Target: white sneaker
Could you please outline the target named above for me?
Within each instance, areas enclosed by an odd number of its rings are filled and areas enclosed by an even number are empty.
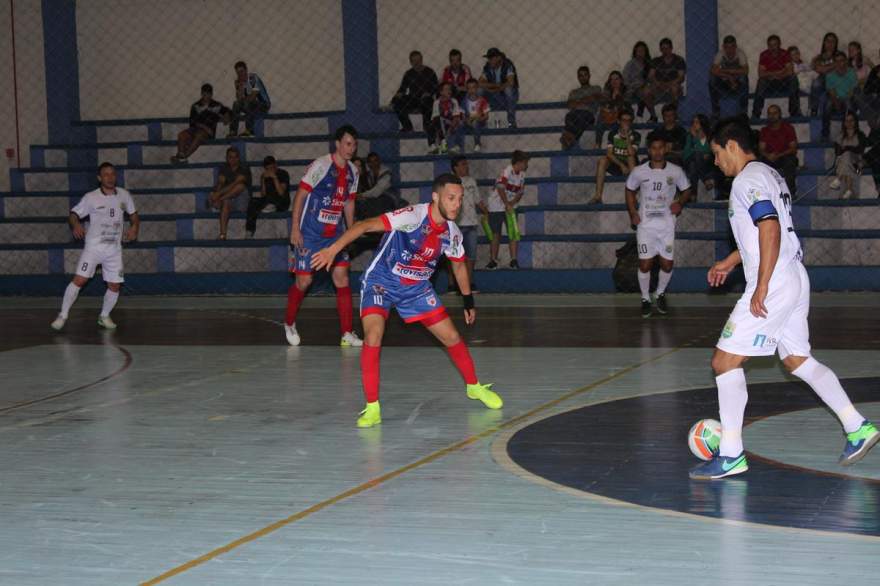
[[[345,347],[363,347],[363,341],[352,331],[344,334],[341,339],[340,346]]]
[[[458,154],[462,151],[460,151],[460,147],[456,146],[453,146],[448,149],[449,154]]]
[[[430,145],[427,150],[427,154],[430,155],[434,155],[439,153],[439,147],[436,145]]]
[[[291,325],[284,325],[285,333],[288,344],[292,346],[296,346],[300,345],[301,339],[296,329],[295,323]]]
[[[59,314],[54,321],[50,325],[51,328],[56,331],[61,331],[64,327],[66,323],[66,319]]]
[[[109,330],[114,330],[118,327],[116,325],[109,316],[99,316],[97,323],[102,328]]]
[[[847,189],[843,194],[842,193],[841,199],[849,199],[851,198],[853,194],[852,190]]]
[[[839,178],[835,177],[829,184],[830,188],[835,190],[840,188],[841,184],[841,182]]]
[[[475,153],[479,153],[481,150],[481,145],[477,144],[475,144],[473,148],[473,152]]]
[[[277,211],[277,207],[273,204],[268,204],[261,210],[265,213],[272,213]]]

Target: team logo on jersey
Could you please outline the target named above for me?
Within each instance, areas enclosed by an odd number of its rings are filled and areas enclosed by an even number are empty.
[[[674,183],[674,178],[671,176],[667,176],[666,181],[666,182],[668,186],[672,186]]]
[[[671,244],[667,244],[665,248],[665,251],[668,253],[672,253],[673,249],[673,247]]]
[[[771,336],[758,333],[755,337],[753,341],[753,347],[775,347],[777,344],[777,340]]]
[[[426,301],[429,306],[434,307],[437,305],[437,299],[433,295],[426,298]]]
[[[372,284],[372,288],[375,294],[382,295],[385,293],[385,288],[380,285],[376,284]]]
[[[392,273],[404,278],[415,280],[425,280],[429,279],[433,271],[431,267],[423,266],[419,266],[407,265],[399,262],[392,268]]]
[[[751,202],[751,203],[755,203],[761,199],[761,191],[756,188],[750,188],[748,191],[748,196]]]
[[[125,202],[120,202],[120,208],[123,213],[127,212],[127,207]]]
[[[423,225],[421,230],[422,234],[427,235],[431,233],[431,226],[426,224],[427,225]]]
[[[728,321],[725,325],[722,331],[721,337],[726,339],[732,337],[734,333],[736,328],[736,324],[732,321]]]

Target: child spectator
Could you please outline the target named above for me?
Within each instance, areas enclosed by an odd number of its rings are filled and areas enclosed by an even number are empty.
[[[462,180],[463,196],[461,211],[456,223],[462,233],[467,269],[472,292],[478,291],[473,278],[473,273],[477,256],[477,240],[481,215],[489,212],[481,195],[475,179],[470,176],[468,160],[462,156],[451,159],[451,170]]]
[[[528,168],[529,156],[523,151],[517,150],[513,152],[510,165],[506,166],[496,181],[494,191],[490,197],[488,207],[489,223],[493,236],[490,246],[491,258],[485,269],[492,270],[498,268],[498,258],[502,225],[506,224],[510,255],[511,259],[509,265],[511,269],[519,269],[517,256],[518,250],[518,239],[516,235],[511,233],[512,223],[515,227],[516,218],[515,211],[524,194],[525,173]]]
[[[463,149],[463,114],[459,103],[453,96],[453,87],[451,83],[445,82],[440,85],[440,95],[433,105],[432,122],[437,143],[429,148],[429,154],[446,153],[447,149],[452,153],[460,153]]]
[[[790,46],[788,50],[793,66],[794,72],[797,77],[800,92],[810,93],[812,85],[818,75],[812,68],[810,64],[804,63],[801,57],[800,51],[797,46]]]
[[[483,97],[479,95],[478,90],[479,85],[476,79],[471,78],[466,83],[467,92],[462,101],[462,106],[465,119],[465,124],[464,129],[466,133],[472,133],[474,136],[474,152],[480,152],[481,148],[481,131],[485,129],[487,125],[489,116],[490,108],[488,101]]]

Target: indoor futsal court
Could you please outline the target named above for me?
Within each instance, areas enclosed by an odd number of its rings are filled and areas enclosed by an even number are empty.
[[[0,431],[2,436],[0,491],[2,555],[0,584],[691,584],[707,573],[720,584],[851,584],[874,574],[880,545],[880,459],[875,452],[848,469],[836,465],[843,433],[809,388],[784,374],[777,360],[752,360],[747,367],[750,397],[744,434],[751,468],[745,475],[714,482],[689,481],[687,472],[698,461],[688,450],[686,434],[695,420],[718,415],[709,357],[732,297],[672,294],[670,315],[643,321],[634,308],[636,296],[481,296],[477,324],[465,329],[454,295],[443,297],[471,348],[480,377],[504,395],[504,408],[494,412],[467,398],[448,356],[420,326],[405,326],[392,315],[382,357],[383,424],[366,430],[353,426],[362,398],[357,348],[339,348],[332,297],[309,297],[299,323],[304,345],[290,348],[283,341],[281,298],[131,298],[114,314],[121,325],[116,333],[100,332],[93,323],[96,298],[81,299],[62,335],[45,327],[56,311],[56,299],[5,300],[2,310]],[[849,394],[866,417],[880,420],[877,299],[875,294],[814,294],[810,321],[815,355],[837,372]]]

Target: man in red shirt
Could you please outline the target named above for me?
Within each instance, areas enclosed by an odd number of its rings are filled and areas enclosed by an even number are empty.
[[[782,174],[793,198],[796,194],[796,175],[799,164],[797,156],[797,138],[792,125],[782,120],[780,107],[772,104],[768,109],[768,116],[769,124],[760,131],[759,144],[760,153],[764,161]]]
[[[453,87],[453,94],[456,100],[461,100],[467,92],[466,83],[472,76],[470,68],[466,65],[462,63],[462,53],[457,49],[452,49],[449,54],[449,65],[444,68],[441,78],[440,83],[451,83]]]
[[[781,48],[781,42],[778,35],[773,34],[768,37],[767,42],[768,49],[762,52],[759,59],[758,78],[752,112],[752,117],[756,119],[761,117],[766,96],[787,96],[789,100],[789,116],[801,116],[798,80],[788,51]]]

